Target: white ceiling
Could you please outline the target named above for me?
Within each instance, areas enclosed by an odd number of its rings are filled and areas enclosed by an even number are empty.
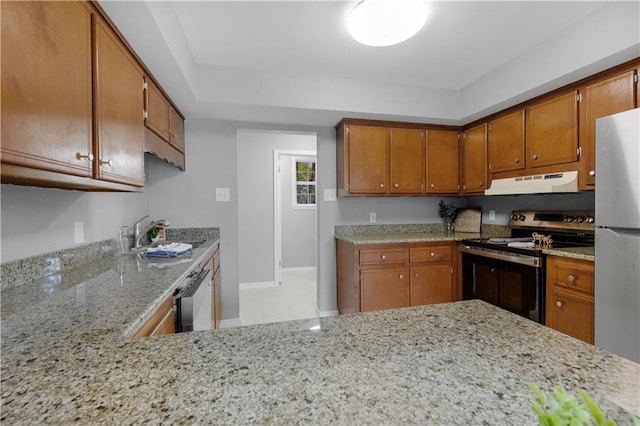
[[[346,30],[345,17],[356,1],[308,1],[193,1],[153,2],[103,1],[102,5],[143,60],[187,116],[252,121],[285,122],[293,124],[333,124],[342,116],[378,117],[456,123],[467,121],[502,104],[519,101],[516,95],[486,100],[487,104],[465,108],[465,90],[471,94],[482,84],[489,84],[492,73],[497,76],[544,49],[553,49],[557,39],[576,31],[582,22],[597,19],[610,1],[524,1],[447,1],[431,2],[427,24],[414,38],[395,46],[373,48],[355,43]],[[610,56],[630,46],[625,55],[633,57],[639,45],[634,38],[630,44],[626,33],[624,43],[600,49]],[[577,71],[592,60],[580,57],[572,67],[567,65],[554,76],[561,84],[564,71]],[[538,81],[516,90],[547,90]]]

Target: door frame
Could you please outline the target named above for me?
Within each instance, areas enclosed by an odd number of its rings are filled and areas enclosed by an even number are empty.
[[[274,149],[273,152],[274,198],[274,202],[273,206],[274,210],[274,281],[276,286],[281,285],[282,267],[282,219],[281,204],[282,200],[281,187],[280,164],[280,157],[285,156],[293,157],[300,156],[315,157],[316,161],[316,188],[318,188],[317,159],[317,151],[280,149]],[[317,217],[318,193],[316,193],[316,227],[317,225]],[[317,247],[317,235],[315,244]]]

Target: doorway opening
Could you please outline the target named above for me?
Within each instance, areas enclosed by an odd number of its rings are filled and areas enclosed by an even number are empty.
[[[239,191],[238,189],[240,285],[239,291],[240,319],[243,325],[316,317],[318,315],[316,253],[317,249],[316,180],[317,159],[316,155],[317,135],[313,133],[299,133],[250,130],[238,131]]]

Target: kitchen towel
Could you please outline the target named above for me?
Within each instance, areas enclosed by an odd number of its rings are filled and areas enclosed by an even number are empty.
[[[171,243],[169,244],[161,245],[147,249],[147,257],[160,257],[164,258],[173,257],[177,257],[192,252],[192,245],[185,243]]]

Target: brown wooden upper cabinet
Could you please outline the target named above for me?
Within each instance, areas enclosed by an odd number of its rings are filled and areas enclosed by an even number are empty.
[[[427,130],[426,152],[427,165],[426,192],[430,194],[456,194],[460,191],[459,174],[459,144],[460,134],[458,131],[444,130],[432,130]]]
[[[185,144],[184,139],[184,122],[182,118],[157,86],[150,79],[146,79],[145,92],[145,125],[162,139],[181,152],[184,153]]]
[[[574,162],[578,160],[578,109],[579,93],[576,89],[569,92],[553,96],[526,108],[526,130],[527,164],[532,168]]]
[[[463,132],[462,139],[462,194],[479,193],[483,193],[487,186],[487,124],[484,123],[467,130]]]
[[[91,17],[87,5],[81,2],[4,2],[0,3],[2,49],[1,54],[2,107],[1,146],[2,163],[90,178],[93,174],[92,112],[91,48]],[[64,46],[64,49],[55,49],[51,46]]]
[[[397,128],[393,127],[389,129],[389,147],[390,181],[391,185],[390,189],[390,193],[395,194],[421,194],[424,190],[424,138],[425,132],[423,129],[403,128]]]
[[[145,141],[143,77],[146,70],[105,16],[98,3],[83,1],[51,2],[22,1],[18,2],[0,2],[1,31],[2,128],[1,168],[2,183],[101,191],[138,191],[144,184],[144,145]],[[176,132],[172,143],[184,150],[183,124],[174,119]]]
[[[487,139],[488,161],[488,168],[491,173],[519,170],[525,168],[525,110],[523,109],[493,119],[488,122],[488,135]]]
[[[579,183],[581,189],[592,189],[595,184],[595,119],[635,108],[637,104],[637,70],[633,69],[621,72],[608,78],[585,85],[581,90],[583,97],[580,107],[580,144],[583,150],[582,166],[580,170]]]
[[[96,161],[97,178],[137,186],[144,186],[144,127],[142,113],[144,108],[142,87],[143,83],[143,71],[128,50],[109,26],[94,14],[95,69],[95,128],[96,136],[95,140],[97,156]]]
[[[387,132],[386,127],[359,125],[345,125],[346,134],[344,146],[345,161],[346,194],[350,195],[369,194],[386,194],[388,189],[388,155]]]

